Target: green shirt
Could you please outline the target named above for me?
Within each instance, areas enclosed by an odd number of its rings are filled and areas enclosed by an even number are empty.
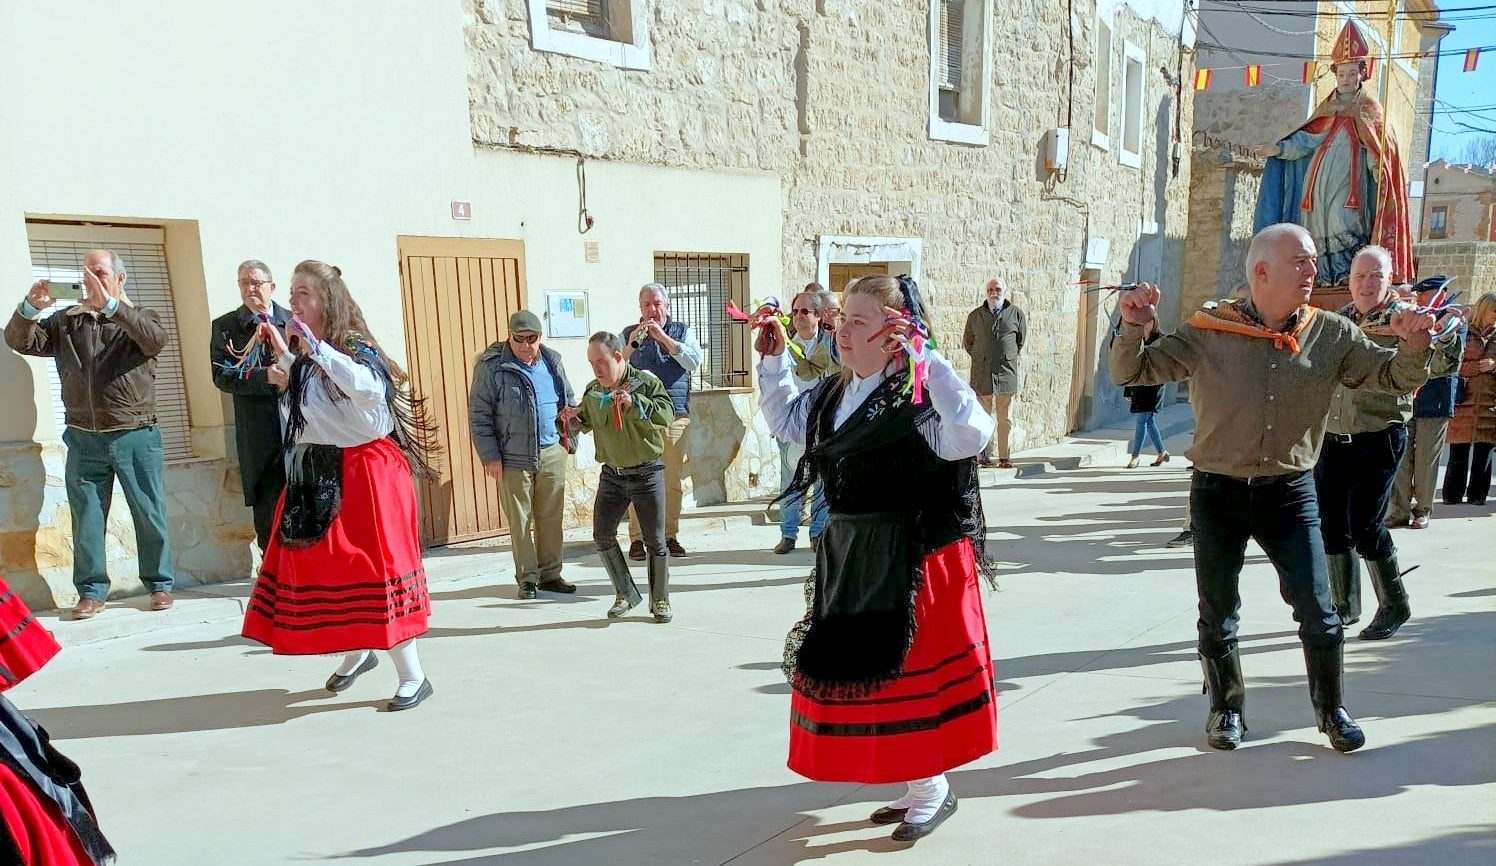
[[[1413,397],[1411,393],[1391,394],[1362,389],[1352,389],[1341,385],[1334,392],[1328,414],[1328,432],[1336,434],[1359,434],[1379,431],[1391,426],[1409,423],[1413,414]],[[1458,368],[1462,354],[1461,341],[1456,337],[1435,345],[1430,367],[1429,379],[1447,376]],[[1363,329],[1363,334],[1376,345],[1395,349],[1398,341],[1395,336],[1367,333]],[[1359,325],[1364,318],[1352,303],[1338,312]],[[1388,313],[1399,309],[1414,309],[1412,304],[1395,302]]]
[[[659,378],[652,373],[626,365],[623,380],[633,400],[633,405],[625,408],[617,406],[615,397],[608,396],[617,389],[606,387],[595,379],[588,383],[579,401],[578,418],[581,432],[593,432],[597,457],[600,462],[618,469],[629,468],[660,459],[664,451],[664,431],[674,420],[674,410],[669,396]]]
[[[1144,327],[1123,323],[1110,348],[1111,377],[1116,385],[1158,384],[1190,378],[1196,425],[1194,444],[1186,454],[1198,470],[1245,479],[1307,471],[1316,464],[1327,426],[1327,413],[1337,387],[1397,395],[1410,392],[1427,381],[1430,352],[1414,350],[1399,342],[1395,350],[1376,345],[1348,318],[1320,310],[1298,338],[1300,353],[1274,346],[1273,340],[1184,325],[1143,347]]]

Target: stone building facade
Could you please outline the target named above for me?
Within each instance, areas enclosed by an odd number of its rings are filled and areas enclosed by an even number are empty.
[[[1447,241],[1486,242],[1496,240],[1493,230],[1493,207],[1496,203],[1496,177],[1488,167],[1454,164],[1441,160],[1428,165],[1425,176],[1421,232],[1416,236],[1419,241]]]

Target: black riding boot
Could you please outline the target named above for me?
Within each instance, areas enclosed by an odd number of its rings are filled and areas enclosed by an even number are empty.
[[[648,557],[648,576],[651,602],[650,609],[657,623],[669,623],[673,617],[669,600],[669,580],[668,557],[655,555],[651,553]]]
[[[1327,735],[1333,748],[1341,752],[1350,752],[1365,744],[1364,734],[1343,706],[1342,678],[1343,672],[1343,646],[1338,644],[1332,647],[1304,647],[1311,701],[1315,710],[1318,729]]]
[[[616,546],[599,552],[606,570],[615,590],[615,602],[606,614],[610,618],[622,617],[642,600],[637,588],[634,583],[622,549]]]
[[[1347,626],[1357,622],[1361,615],[1361,600],[1359,559],[1354,552],[1327,554],[1327,562],[1331,595],[1334,606],[1341,619],[1343,625]]]
[[[1400,574],[1396,554],[1380,560],[1367,560],[1372,584],[1378,600],[1378,608],[1371,623],[1357,635],[1361,640],[1381,640],[1392,636],[1411,616],[1410,603]]]
[[[1244,718],[1245,690],[1237,646],[1232,646],[1224,656],[1210,659],[1202,654],[1200,658],[1205,677],[1205,688],[1210,698],[1210,711],[1206,728],[1208,744],[1214,749],[1231,750],[1239,745],[1247,729]]]

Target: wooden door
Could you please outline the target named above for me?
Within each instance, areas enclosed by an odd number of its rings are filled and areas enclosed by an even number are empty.
[[[829,283],[826,288],[839,296],[844,292],[849,282],[865,276],[878,275],[888,275],[888,263],[868,263],[866,264],[830,264],[828,277]]]
[[[472,447],[468,414],[468,401],[475,361],[494,341],[508,338],[508,315],[527,304],[523,246],[520,241],[411,237],[398,237],[409,369],[414,389],[428,399],[428,408],[440,429],[441,454],[439,478],[420,483],[422,544],[443,545],[501,535],[508,529],[499,506],[497,481],[486,477]]]

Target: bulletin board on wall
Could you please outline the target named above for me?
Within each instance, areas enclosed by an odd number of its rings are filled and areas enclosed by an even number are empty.
[[[590,312],[587,291],[553,291],[545,293],[546,301],[546,324],[548,337],[586,337],[590,335]]]

